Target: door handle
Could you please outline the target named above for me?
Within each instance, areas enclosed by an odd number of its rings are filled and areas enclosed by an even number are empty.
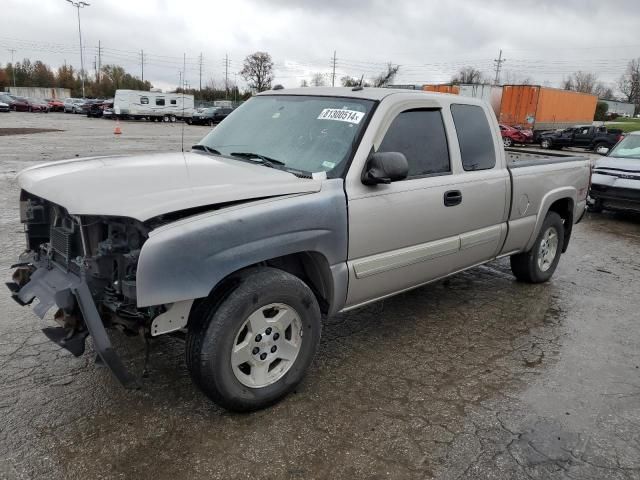
[[[460,190],[452,190],[444,193],[444,205],[448,207],[457,205],[462,202],[462,195]]]

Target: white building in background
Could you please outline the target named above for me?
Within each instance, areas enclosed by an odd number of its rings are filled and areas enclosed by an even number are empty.
[[[18,87],[8,86],[6,89],[10,94],[23,97],[39,99],[57,99],[62,101],[66,98],[71,97],[71,90],[66,88],[46,87]]]
[[[608,107],[607,114],[616,114],[620,116],[624,116],[633,117],[635,112],[635,105],[633,104],[615,101],[609,100],[598,100],[605,103],[609,106]]]

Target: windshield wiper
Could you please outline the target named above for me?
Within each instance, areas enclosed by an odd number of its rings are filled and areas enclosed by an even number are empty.
[[[250,152],[234,152],[229,155],[249,159],[259,159],[261,164],[273,168],[286,167],[285,163],[279,160],[271,158],[261,154]]]
[[[202,144],[196,144],[191,147],[192,150],[197,150],[204,151],[210,154],[219,155],[221,153],[217,150]]]

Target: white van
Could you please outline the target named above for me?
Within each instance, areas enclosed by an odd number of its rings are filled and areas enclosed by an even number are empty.
[[[194,111],[194,96],[180,93],[167,93],[147,91],[125,90],[116,90],[114,101],[114,115],[118,118],[127,118],[140,119],[144,118],[156,121],[175,121],[179,119],[191,118]]]

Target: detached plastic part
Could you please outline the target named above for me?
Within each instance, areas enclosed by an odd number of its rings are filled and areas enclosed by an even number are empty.
[[[135,389],[140,388],[138,381],[128,371],[113,348],[98,312],[86,282],[83,281],[70,289],[74,294],[88,330],[93,339],[95,349],[105,365],[108,366],[111,371],[124,387],[128,389]]]

